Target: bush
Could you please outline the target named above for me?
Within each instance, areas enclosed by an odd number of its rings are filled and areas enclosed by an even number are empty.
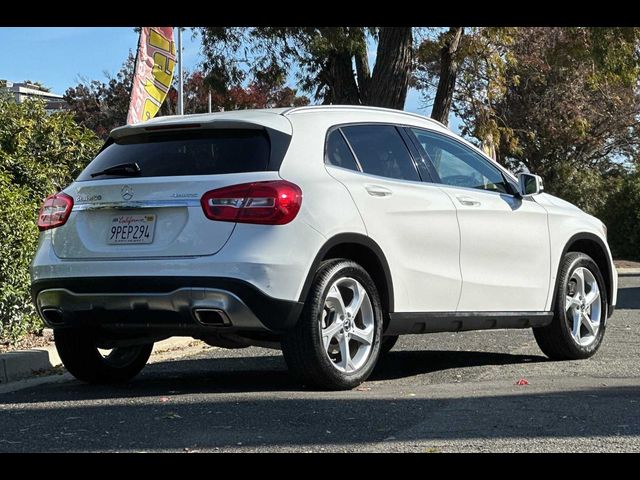
[[[620,187],[609,196],[600,218],[607,224],[608,231],[608,239],[614,258],[633,260],[640,260],[640,218],[640,174],[636,173],[625,176]]]
[[[0,173],[0,216],[3,220],[0,224],[0,285],[0,338],[4,341],[15,341],[23,334],[29,331],[39,330],[41,326],[28,294],[30,282],[28,268],[37,242],[38,232],[35,221],[37,213],[37,207],[30,199],[26,188],[12,184],[8,175]]]
[[[591,215],[598,216],[603,210],[610,194],[618,188],[620,172],[613,172],[607,176],[595,169],[575,166],[568,163],[559,162],[552,165],[544,175],[545,191],[572,203]]]
[[[0,201],[0,253],[0,342],[15,342],[23,333],[41,330],[42,325],[31,302],[29,291],[29,265],[35,251],[38,235],[36,223],[38,210],[44,197],[68,185],[95,154],[102,143],[94,133],[83,127],[78,126],[68,112],[56,112],[48,116],[41,101],[30,101],[20,104],[15,104],[10,97],[0,95]]]

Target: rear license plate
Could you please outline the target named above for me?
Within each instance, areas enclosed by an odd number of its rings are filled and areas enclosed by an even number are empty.
[[[149,244],[153,241],[156,219],[156,215],[119,215],[113,217],[107,234],[107,244]]]

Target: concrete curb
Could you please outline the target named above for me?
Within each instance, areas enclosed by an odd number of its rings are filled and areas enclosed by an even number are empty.
[[[640,275],[640,268],[617,268],[617,271],[619,275]]]
[[[21,380],[32,377],[45,375],[63,364],[62,363],[54,345],[46,347],[15,351],[6,353],[0,354],[0,385],[4,385],[14,381]],[[156,343],[151,356],[170,350],[181,349],[190,345],[195,339],[188,337],[173,337],[166,340]]]

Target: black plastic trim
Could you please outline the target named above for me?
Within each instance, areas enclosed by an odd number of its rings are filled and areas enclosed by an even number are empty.
[[[391,314],[389,325],[383,334],[388,335],[413,334],[445,332],[450,332],[495,329],[510,329],[540,327],[550,324],[553,318],[553,312],[400,312]]]
[[[422,182],[429,183],[433,183],[433,177],[419,150],[415,144],[415,141],[409,133],[407,133],[407,127],[396,127],[411,154],[415,167],[418,172]]]
[[[64,288],[76,293],[167,293],[180,288],[195,287],[220,289],[232,293],[241,299],[264,325],[271,330],[278,332],[287,330],[295,326],[304,305],[299,302],[276,299],[268,295],[249,283],[238,279],[223,277],[174,277],[162,276],[152,277],[142,276],[140,277],[79,277],[44,279],[33,282],[31,286],[31,293],[34,304],[40,291],[53,288]]]
[[[364,235],[352,233],[342,233],[331,238],[320,248],[313,261],[302,289],[299,299],[301,303],[305,302],[316,272],[320,264],[330,249],[343,244],[355,244],[364,246],[371,250],[376,256],[382,268],[386,278],[389,312],[394,312],[394,304],[393,285],[391,273],[387,260],[382,250],[376,242],[369,237]]]
[[[439,184],[442,183],[436,170],[433,164],[420,144],[414,132],[411,131],[412,128],[419,128],[417,127],[410,127],[406,126],[402,128],[407,138],[411,141],[414,146],[425,169],[429,173],[429,178],[423,180],[424,182],[435,183]],[[429,131],[429,130],[423,129]]]
[[[586,232],[582,232],[574,235],[567,241],[564,247],[559,260],[554,289],[552,293],[553,297],[552,296],[551,310],[555,311],[556,293],[559,287],[560,271],[562,260],[572,244],[580,240],[587,240],[595,242],[597,244],[608,261],[608,268],[606,272],[601,272],[607,285],[607,307],[608,312],[607,317],[611,316],[615,308],[612,304],[613,292],[613,281],[612,260],[604,243],[599,237],[594,234]]]
[[[268,127],[264,127],[269,137],[271,150],[267,171],[279,171],[280,168],[285,157],[291,142],[292,136],[283,132]]]

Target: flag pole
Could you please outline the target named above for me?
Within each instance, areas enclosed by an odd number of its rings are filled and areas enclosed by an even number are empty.
[[[135,81],[137,73],[138,64],[138,60],[142,39],[142,31],[143,27],[140,27],[139,38],[137,43],[135,59],[134,60],[134,68],[132,80],[131,85],[131,89],[129,95],[129,107],[127,117],[127,124],[135,123],[133,116],[131,105],[132,105],[133,92],[135,87],[136,81]]]
[[[182,52],[182,32],[180,27],[178,27],[177,43],[178,79],[178,115],[184,115],[183,90],[183,75]]]

